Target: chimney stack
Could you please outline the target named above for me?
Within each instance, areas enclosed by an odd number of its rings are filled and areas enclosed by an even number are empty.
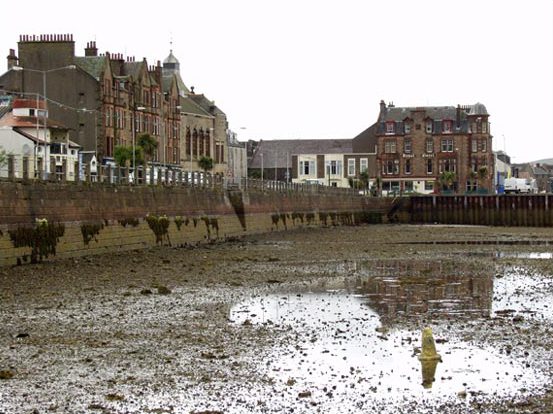
[[[98,56],[98,50],[96,46],[96,42],[94,41],[92,41],[87,43],[87,47],[85,49],[85,56]]]
[[[7,69],[9,70],[13,67],[18,65],[18,59],[15,53],[15,50],[13,49],[9,49],[9,54],[7,57]]]
[[[380,108],[379,119],[380,121],[384,120],[386,116],[387,110],[386,104],[384,100],[381,100],[380,103]]]

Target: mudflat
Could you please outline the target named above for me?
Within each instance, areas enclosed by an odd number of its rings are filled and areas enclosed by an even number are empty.
[[[553,357],[553,231],[543,228],[501,228],[466,226],[371,225],[354,227],[302,228],[188,247],[159,247],[146,250],[60,260],[0,269],[0,413],[119,413],[380,412],[507,413],[553,412],[551,361]],[[441,361],[428,368],[419,362],[421,331],[430,326]]]

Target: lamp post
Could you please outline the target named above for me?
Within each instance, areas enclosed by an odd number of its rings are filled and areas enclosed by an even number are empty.
[[[75,70],[77,66],[73,65],[68,65],[66,66],[60,67],[47,70],[43,70],[27,68],[19,66],[13,66],[12,69],[16,71],[26,71],[38,73],[42,74],[43,97],[44,101],[43,120],[43,124],[44,156],[44,175],[46,178],[47,168],[46,152],[47,142],[47,120],[48,116],[47,95],[47,74],[53,72],[68,69]],[[38,108],[37,106],[37,121],[38,119]],[[39,140],[38,133],[37,135],[37,141]],[[37,101],[38,103],[38,96]]]

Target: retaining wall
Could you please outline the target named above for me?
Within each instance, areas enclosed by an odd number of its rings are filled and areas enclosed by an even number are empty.
[[[411,197],[409,205],[409,222],[420,223],[463,224],[475,225],[547,227],[553,226],[553,194],[540,194],[538,195],[480,195],[458,196],[433,196]]]
[[[245,191],[214,188],[187,187],[86,185],[36,182],[1,182],[0,187],[0,266],[26,262],[48,255],[48,259],[143,248],[160,244],[180,245],[255,233],[284,230],[301,226],[356,224],[363,221],[384,222],[391,200],[369,198],[353,195],[285,191],[281,192],[252,189]]]

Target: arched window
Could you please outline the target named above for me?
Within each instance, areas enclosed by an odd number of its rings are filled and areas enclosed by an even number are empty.
[[[190,149],[191,143],[191,134],[190,127],[188,126],[186,127],[185,138],[185,154],[190,155],[191,151]]]
[[[210,131],[208,130],[206,130],[205,135],[205,155],[208,157],[212,156],[210,151],[211,149],[210,142],[211,142],[210,135]]]
[[[193,149],[192,147],[192,149],[193,155],[197,155],[198,151],[198,133],[195,127],[192,134]]]
[[[203,156],[204,154],[204,147],[205,149],[204,140],[204,133],[203,128],[201,128],[199,134],[199,152],[200,156]]]

